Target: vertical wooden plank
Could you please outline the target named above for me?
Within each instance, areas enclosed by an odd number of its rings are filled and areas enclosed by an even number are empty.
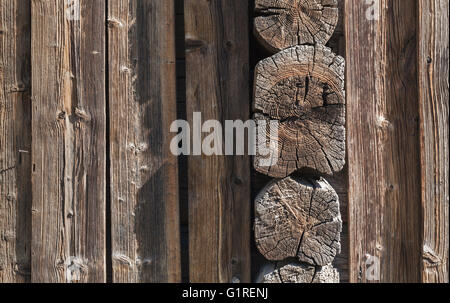
[[[109,0],[108,7],[110,136],[111,190],[112,255],[113,282],[180,282],[181,276],[178,201],[178,182],[177,159],[170,151],[170,125],[176,118],[175,27],[175,9],[173,0]]]
[[[105,276],[105,138],[106,122],[105,104],[105,1],[95,1],[81,0],[67,1],[32,1],[31,11],[32,19],[32,68],[33,72],[32,87],[32,164],[33,199],[32,220],[32,282],[105,282]]]
[[[432,282],[449,283],[448,265],[449,257],[449,131],[449,81],[449,2],[445,0],[419,0],[419,82],[421,125],[421,155],[422,177],[422,202],[424,222],[423,243],[423,270],[422,274],[423,282]]]
[[[30,39],[31,30],[30,17],[30,2],[25,0],[0,0],[0,283],[29,282],[30,278],[31,207],[31,109],[30,94],[31,90]]]
[[[421,280],[421,216],[418,95],[417,86],[417,46],[416,39],[417,17],[416,2],[411,0],[376,0],[375,4],[380,8],[378,17],[372,4],[367,6],[364,1],[355,0],[346,2],[345,16],[347,76],[349,186],[350,278],[351,282],[367,282],[371,281],[392,282],[417,282]],[[376,260],[370,256],[379,258],[381,275],[377,278]]]
[[[219,156],[193,155],[188,159],[189,195],[189,230],[190,282],[250,282],[250,164],[247,156]],[[193,112],[201,112],[203,122],[212,119],[220,121],[223,126],[225,120],[241,120],[245,121],[249,119],[249,102],[248,1],[238,0],[221,1],[217,0],[205,1],[185,0],[186,75],[187,117],[194,133]],[[198,148],[200,143],[194,142],[191,144]]]

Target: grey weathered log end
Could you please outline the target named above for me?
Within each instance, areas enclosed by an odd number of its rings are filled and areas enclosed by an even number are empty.
[[[272,177],[283,178],[300,169],[311,169],[325,175],[331,175],[342,170],[345,163],[345,102],[344,79],[345,60],[340,56],[335,55],[329,47],[301,45],[287,49],[258,63],[255,72],[254,101],[255,120],[279,120],[278,136],[271,141],[279,144],[268,144],[270,137],[268,130],[265,144],[271,151],[272,161],[270,165],[260,163],[267,156],[258,149],[255,159],[254,166],[257,171]]]
[[[272,271],[262,276],[262,280],[259,282],[266,283],[339,283],[339,274],[337,270],[332,265],[328,265],[321,267],[312,266],[307,264],[297,263],[289,263],[280,265]]]
[[[338,22],[338,15],[337,0],[255,0],[255,10],[256,16],[254,24],[254,32],[256,37],[265,48],[274,53],[292,46],[306,44],[312,45],[317,44],[325,45],[333,34]]]
[[[341,247],[340,242],[340,236],[342,225],[337,192],[323,179],[317,180],[289,177],[281,180],[276,180],[267,185],[257,197],[255,203],[255,239],[257,247],[265,258],[272,261],[279,261],[294,257],[303,262],[313,265],[323,266],[331,263]]]

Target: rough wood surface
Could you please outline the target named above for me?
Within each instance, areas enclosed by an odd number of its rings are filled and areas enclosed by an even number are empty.
[[[255,35],[262,45],[274,53],[292,46],[306,44],[313,45],[318,44],[325,45],[332,35],[337,25],[339,12],[337,6],[337,0],[255,0],[255,9],[256,17],[254,21],[254,31]]]
[[[273,177],[283,178],[300,169],[314,170],[322,174],[331,175],[342,170],[345,163],[345,106],[344,75],[345,63],[343,58],[334,54],[329,48],[321,46],[296,46],[283,51],[258,63],[255,70],[254,97],[254,110],[260,114],[255,116],[255,120],[274,119],[279,120],[278,138],[271,138],[278,143],[278,148],[269,147],[272,151],[272,166],[262,166],[260,161],[267,157],[259,153],[254,158],[254,166],[257,171]],[[267,142],[272,136],[268,130],[266,137]]]
[[[422,201],[424,224],[423,243],[423,271],[422,276],[423,282],[432,282],[449,283],[449,277],[449,151],[449,46],[449,0],[420,0],[419,5],[419,67],[419,83],[421,122],[421,137]]]
[[[321,267],[300,263],[283,263],[278,265],[267,273],[263,274],[260,283],[339,283],[339,273],[332,265],[328,265]]]
[[[170,151],[170,124],[176,120],[175,29],[174,23],[175,11],[173,0],[155,1],[125,0],[110,0],[108,5],[109,71],[111,193],[112,270],[114,282],[180,282],[181,278],[178,200],[178,180],[177,159]]]
[[[250,282],[250,162],[248,156],[225,157],[221,156],[192,156],[188,159],[189,195],[189,228],[190,282]],[[187,117],[191,126],[193,112],[202,112],[202,122],[214,118],[223,124],[225,120],[241,120],[245,121],[249,119],[249,78],[248,35],[248,0],[207,1],[185,0],[185,5]]]
[[[380,11],[379,19],[367,20],[367,12],[370,7],[359,0],[353,0],[346,3],[345,15],[347,72],[346,76],[349,185],[350,275],[350,282],[419,282],[421,278],[422,252],[421,196],[420,189],[419,122],[417,83],[417,2],[412,0],[376,0],[375,5],[379,5]],[[380,277],[372,276],[373,260],[379,260],[380,268]]]
[[[32,192],[33,196],[32,211],[32,282],[102,282],[106,281],[105,250],[105,180],[106,151],[105,84],[105,19],[105,1],[80,1],[80,8],[75,2],[59,1],[31,1],[32,39]]]
[[[324,180],[302,179],[295,177],[290,177],[280,180],[276,180],[268,184],[256,199],[255,204],[255,223],[254,227],[256,244],[260,252],[269,260],[278,261],[293,257],[297,257],[300,261],[315,265],[323,266],[332,262],[336,254],[340,252],[340,234],[342,226],[338,197],[333,188]]]
[[[30,282],[31,208],[31,104],[30,100],[31,86],[31,77],[30,54],[31,50],[30,37],[31,32],[30,15],[30,2],[23,0],[0,0],[0,283]]]

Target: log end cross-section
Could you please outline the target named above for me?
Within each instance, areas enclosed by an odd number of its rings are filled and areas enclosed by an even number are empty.
[[[261,282],[264,283],[339,283],[340,279],[338,271],[331,265],[328,265],[321,267],[312,266],[307,264],[299,263],[290,263],[286,264],[282,264],[277,266],[274,270],[263,275]]]
[[[295,177],[290,177],[280,180],[276,180],[267,185],[257,197],[255,203],[255,239],[258,249],[266,259],[273,261],[279,261],[294,257],[301,261],[312,265],[323,266],[331,263],[336,255],[340,252],[340,233],[342,229],[342,223],[339,206],[338,196],[334,189],[324,180],[302,179]]]
[[[254,24],[254,32],[256,37],[265,48],[274,53],[292,46],[306,44],[311,45],[318,44],[325,45],[333,34],[338,22],[338,15],[337,0],[256,0],[255,5],[255,12],[256,16]]]
[[[343,58],[334,54],[329,48],[322,46],[311,46],[303,45],[287,49],[258,63],[255,72],[254,103],[255,120],[259,121],[278,120],[278,132],[270,131],[271,124],[267,123],[268,128],[266,134],[257,138],[265,138],[267,142],[259,142],[254,164],[257,171],[275,178],[283,178],[300,169],[308,169],[323,175],[331,175],[342,170],[345,163],[345,103],[344,76],[345,62]],[[260,147],[264,146],[271,151],[263,154]]]

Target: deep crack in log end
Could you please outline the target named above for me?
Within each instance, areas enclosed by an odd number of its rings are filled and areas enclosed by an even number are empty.
[[[295,45],[311,45],[318,44],[325,45],[333,34],[338,22],[339,12],[337,6],[337,0],[255,0],[255,9],[254,32],[255,36],[266,49],[274,53]]]
[[[295,177],[286,178],[272,181],[260,192],[255,201],[255,240],[258,249],[265,258],[272,261],[279,261],[294,257],[304,262],[314,265],[323,266],[329,264],[340,250],[340,233],[342,229],[342,224],[339,206],[338,195],[325,179],[314,180]]]

